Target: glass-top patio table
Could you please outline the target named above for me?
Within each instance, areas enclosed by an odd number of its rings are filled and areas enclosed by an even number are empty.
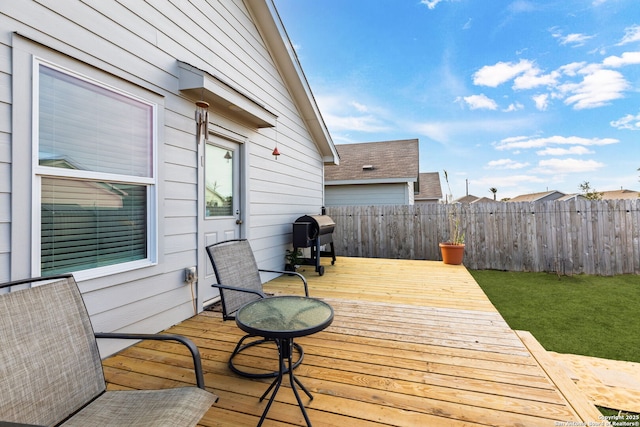
[[[261,426],[280,387],[284,374],[288,372],[292,389],[308,426],[312,426],[296,387],[296,383],[307,395],[312,401],[313,397],[307,389],[295,376],[292,367],[292,350],[294,338],[310,335],[325,329],[332,323],[334,314],[331,306],[323,301],[313,298],[297,296],[277,296],[262,299],[249,303],[240,309],[236,315],[236,322],[239,328],[248,333],[276,340],[279,351],[279,374],[261,397],[260,402],[273,390],[273,391],[257,426]]]

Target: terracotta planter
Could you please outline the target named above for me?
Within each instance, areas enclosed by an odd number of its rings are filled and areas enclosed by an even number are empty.
[[[462,264],[464,253],[465,244],[454,244],[445,242],[439,244],[441,251],[443,262],[444,264],[458,265]]]

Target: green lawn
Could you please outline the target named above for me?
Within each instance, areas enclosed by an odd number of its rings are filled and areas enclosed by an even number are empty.
[[[618,360],[640,362],[640,276],[628,275],[609,277],[579,275],[575,276],[561,276],[545,273],[521,273],[483,270],[469,271],[513,330],[529,330],[546,350],[562,353],[569,353]]]

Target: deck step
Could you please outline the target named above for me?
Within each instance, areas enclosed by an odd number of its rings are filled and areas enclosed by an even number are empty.
[[[550,379],[564,396],[576,413],[587,425],[591,425],[588,423],[598,423],[602,421],[602,415],[595,405],[577,386],[562,367],[558,364],[555,358],[547,352],[531,333],[527,331],[515,331],[520,339],[540,365]]]

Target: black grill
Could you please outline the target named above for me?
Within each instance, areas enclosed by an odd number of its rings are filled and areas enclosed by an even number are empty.
[[[296,220],[293,224],[293,240],[294,252],[301,248],[311,248],[311,258],[302,258],[301,263],[307,265],[316,265],[315,271],[321,276],[324,274],[324,267],[320,265],[320,258],[323,256],[331,256],[332,260],[331,265],[335,264],[336,259],[332,236],[335,227],[335,223],[332,218],[326,215],[304,215]],[[330,251],[322,251],[321,247],[325,245],[330,245]]]

